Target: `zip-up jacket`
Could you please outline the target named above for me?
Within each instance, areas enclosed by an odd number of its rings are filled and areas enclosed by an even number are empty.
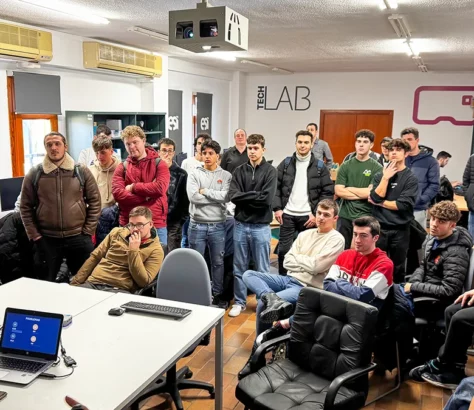
[[[189,201],[186,189],[188,175],[186,171],[177,165],[177,164],[174,160],[170,168],[170,182],[167,195],[168,197],[168,210],[167,221],[168,223],[178,222],[185,219],[189,213]]]
[[[252,224],[269,224],[273,220],[272,205],[276,190],[277,182],[277,170],[263,158],[261,163],[254,168],[249,161],[235,169],[229,191],[229,199],[236,205],[235,214],[235,219],[240,222]]]
[[[463,176],[463,185],[465,193],[464,194],[468,208],[470,212],[474,212],[474,155],[469,157],[469,158],[464,171]]]

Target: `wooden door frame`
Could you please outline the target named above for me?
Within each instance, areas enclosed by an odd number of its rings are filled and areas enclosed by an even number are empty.
[[[15,107],[14,82],[14,77],[8,75],[7,80],[7,89],[9,114],[10,136],[11,155],[12,165],[12,171],[13,177],[17,177],[24,176],[24,157],[23,130],[22,121],[30,119],[42,119],[51,121],[51,131],[58,131],[58,116],[51,114],[15,114]]]
[[[393,118],[394,110],[321,110],[320,113],[319,133],[319,137],[324,141],[324,119],[325,115],[332,114],[343,114],[364,115],[369,115],[373,114],[388,115],[390,122],[390,127],[393,132]]]

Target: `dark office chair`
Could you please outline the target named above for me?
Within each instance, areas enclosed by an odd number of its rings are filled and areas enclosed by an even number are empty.
[[[236,397],[247,409],[270,410],[289,410],[294,408],[333,409],[349,410],[364,407],[368,389],[368,373],[377,366],[370,362],[373,339],[378,313],[375,307],[339,295],[313,288],[302,288],[298,299],[290,334],[272,340],[261,345],[252,357],[251,362],[252,370],[256,371],[240,381],[236,389]],[[264,356],[267,351],[283,342],[287,342],[287,358],[264,366]]]
[[[156,297],[169,300],[207,306],[211,306],[212,295],[208,269],[203,256],[193,249],[176,249],[169,253],[163,262],[156,284]],[[142,394],[132,405],[132,410],[138,410],[140,402],[154,395],[168,393],[175,403],[177,410],[183,410],[182,400],[179,391],[186,389],[200,389],[207,390],[213,399],[215,394],[214,386],[208,383],[192,380],[185,380],[193,377],[190,369],[186,366],[177,371],[175,362],[166,372],[166,377],[161,377]],[[210,333],[189,349],[182,357],[190,356],[198,345],[208,345],[210,341]]]

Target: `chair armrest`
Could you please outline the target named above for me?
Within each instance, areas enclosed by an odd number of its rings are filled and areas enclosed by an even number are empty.
[[[331,383],[328,389],[325,400],[324,407],[325,410],[331,410],[334,406],[334,402],[336,398],[337,394],[339,390],[344,384],[368,373],[376,368],[378,364],[371,363],[366,366],[361,368],[357,368],[336,377]]]
[[[135,292],[136,295],[146,295],[146,294],[148,291],[153,289],[153,287],[155,287],[157,283],[157,281],[155,278],[151,283],[140,289]]]
[[[413,300],[415,304],[420,303],[431,302],[432,304],[441,302],[440,301],[440,299],[432,297],[424,296],[420,297],[417,297],[413,299]]]
[[[290,333],[289,333],[282,336],[268,341],[260,345],[252,356],[250,361],[250,365],[252,372],[256,372],[261,368],[265,366],[265,362],[264,357],[267,352],[272,348],[280,344],[289,342],[290,338]]]

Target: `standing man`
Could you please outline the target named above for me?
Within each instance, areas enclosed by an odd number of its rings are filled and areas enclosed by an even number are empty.
[[[298,131],[296,135],[296,152],[282,161],[277,168],[278,173],[277,188],[273,203],[273,208],[276,218],[280,224],[280,237],[278,249],[279,274],[286,275],[287,271],[283,265],[286,254],[290,249],[296,234],[308,229],[316,227],[316,212],[319,201],[323,199],[334,199],[334,187],[328,170],[322,161],[316,159],[311,151],[313,143],[313,135],[308,131]]]
[[[345,249],[350,249],[353,235],[353,221],[358,218],[372,214],[372,207],[367,201],[373,181],[374,176],[383,169],[381,165],[369,156],[370,149],[373,147],[375,136],[373,132],[369,130],[364,129],[359,131],[355,134],[355,140],[356,156],[348,161],[344,162],[339,168],[335,185],[335,192],[338,197],[342,199],[337,226],[337,230],[345,237]]]
[[[318,126],[314,123],[309,123],[306,128],[313,136],[314,140],[314,145],[312,149],[314,155],[316,159],[323,161],[325,160],[327,168],[330,170],[332,167],[333,161],[333,157],[329,146],[327,142],[319,139]]]
[[[146,137],[142,129],[138,126],[128,126],[123,130],[121,137],[129,154],[128,158],[116,168],[113,179],[113,195],[119,205],[120,210],[119,221],[121,226],[127,225],[131,210],[137,206],[149,207],[153,215],[153,223],[157,231],[160,242],[163,246],[167,246],[167,231],[166,226],[168,209],[167,194],[170,178],[170,171],[165,162],[160,160],[158,154],[154,149],[145,147]]]
[[[175,143],[172,139],[164,138],[159,141],[158,150],[160,158],[168,166],[170,173],[170,182],[167,195],[168,199],[167,232],[167,247],[168,253],[175,249],[180,248],[182,237],[182,232],[183,226],[189,215],[189,200],[186,190],[186,186],[188,177],[187,172],[177,165],[173,159],[175,155]]]
[[[271,164],[267,163],[263,155],[265,151],[265,140],[263,136],[258,134],[251,134],[247,139],[247,146],[249,161],[235,169],[229,191],[229,199],[236,205],[235,214],[234,241],[234,304],[228,315],[232,317],[238,316],[246,307],[247,288],[242,279],[243,274],[248,268],[251,256],[256,265],[256,271],[263,272],[270,272],[270,245],[271,237],[270,224],[273,218],[272,206],[277,184],[277,171]]]
[[[221,164],[222,169],[226,170],[232,174],[235,169],[239,166],[243,164],[248,162],[248,157],[246,145],[247,137],[246,131],[243,129],[237,129],[234,133],[235,146],[230,148],[222,155]]]
[[[96,155],[93,147],[91,147],[82,150],[79,155],[77,162],[86,166],[91,166],[96,159]],[[99,124],[96,128],[95,133],[93,137],[93,142],[98,136],[102,135],[106,137],[111,138],[111,130],[107,125],[103,124]]]
[[[470,234],[474,239],[474,155],[471,155],[468,160],[463,174],[463,186],[465,194],[464,194],[467,205],[469,210],[468,229]]]
[[[207,245],[210,255],[212,282],[213,304],[223,308],[227,307],[227,302],[221,301],[221,295],[223,291],[224,267],[225,240],[226,202],[232,177],[230,173],[222,169],[217,163],[221,148],[217,141],[208,141],[202,145],[202,157],[204,161],[204,168],[200,167],[190,174],[187,183],[187,192],[190,203],[190,221],[188,234],[190,247],[196,250],[204,256]]]
[[[75,164],[73,159],[67,152],[67,142],[65,137],[57,132],[51,132],[45,136],[44,143],[46,154],[43,163],[32,168],[23,180],[20,208],[21,215],[28,238],[35,243],[41,262],[45,261],[45,272],[42,272],[43,279],[53,282],[57,275],[64,256],[70,270],[74,276],[93,250],[91,237],[95,232],[101,209],[101,198],[97,184],[90,170],[83,165]]]
[[[388,147],[391,162],[383,171],[375,175],[369,200],[374,206],[372,214],[380,222],[381,232],[377,246],[386,252],[394,264],[394,283],[403,283],[405,275],[405,264],[410,238],[410,223],[413,218],[413,208],[415,204],[418,192],[418,181],[412,172],[405,164],[405,159],[410,151],[410,146],[403,140],[398,138],[391,141]]]
[[[418,181],[418,197],[414,209],[414,215],[415,219],[422,227],[426,227],[426,212],[431,203],[438,193],[440,180],[440,175],[439,164],[432,155],[433,149],[419,145],[419,131],[415,128],[407,128],[401,131],[401,138],[409,144],[410,150],[408,157],[406,159],[406,166],[411,169]]]
[[[444,168],[448,163],[450,159],[451,158],[452,158],[451,154],[445,151],[440,151],[437,155],[436,160],[437,158],[438,163],[440,168]]]
[[[381,142],[381,154],[378,161],[384,168],[390,163],[388,148],[388,144],[392,141],[392,137],[384,137]]]

